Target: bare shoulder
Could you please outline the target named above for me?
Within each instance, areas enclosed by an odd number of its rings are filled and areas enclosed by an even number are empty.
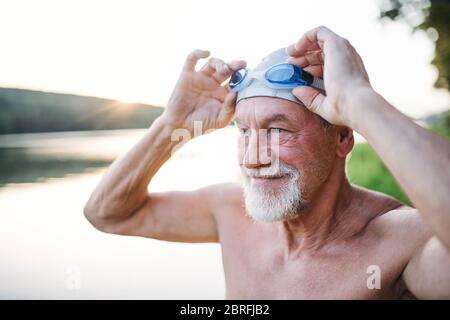
[[[393,226],[402,221],[404,222],[409,221],[412,223],[420,223],[420,217],[416,209],[406,205],[398,200],[387,194],[372,190],[367,189],[359,186],[353,185],[353,193],[355,196],[358,208],[365,213],[368,223],[367,227],[374,229],[383,229],[389,226]]]
[[[417,209],[406,205],[394,198],[388,195],[358,187],[356,187],[360,195],[362,211],[366,212],[368,222],[366,228],[366,232],[373,237],[380,240],[383,239],[394,245],[398,244],[407,252],[423,244],[431,237],[431,233],[426,225]]]
[[[388,210],[372,219],[367,227],[370,233],[379,239],[382,239],[397,249],[398,255],[404,257],[407,261],[417,249],[422,246],[431,238],[432,234],[430,230],[424,222],[419,211],[415,208],[403,204],[393,209]]]
[[[382,234],[386,234],[410,240],[415,238],[419,241],[430,237],[431,235],[430,231],[424,222],[418,210],[414,208],[404,205],[401,206],[401,207],[388,211],[374,219],[371,223],[373,230]]]
[[[408,294],[421,299],[425,298],[430,299],[448,299],[450,291],[449,281],[450,277],[448,272],[450,264],[450,260],[446,249],[439,240],[435,237],[417,209],[405,206],[381,215],[374,224],[374,229],[387,240],[392,252],[391,259],[398,262],[402,268],[402,277],[398,277],[398,282],[399,288],[404,288]]]

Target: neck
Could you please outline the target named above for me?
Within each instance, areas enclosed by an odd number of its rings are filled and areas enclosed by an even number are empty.
[[[355,192],[345,176],[344,170],[333,170],[333,171],[320,189],[310,201],[306,208],[297,218],[277,223],[282,237],[284,239],[286,248],[289,255],[307,251],[313,252],[332,242],[343,240],[359,232],[367,222],[363,222],[352,214],[351,205]]]

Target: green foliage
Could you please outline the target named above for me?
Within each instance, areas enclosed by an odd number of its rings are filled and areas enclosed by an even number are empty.
[[[411,205],[409,200],[399,186],[395,180],[376,154],[368,144],[356,144],[353,150],[350,159],[347,164],[347,174],[351,182],[366,188],[385,193],[394,197],[406,204]]]
[[[432,131],[433,131],[438,134],[445,137],[450,137],[450,111],[448,111],[443,117],[438,119],[435,123],[430,126]]]
[[[438,78],[435,83],[436,87],[449,89],[450,79],[450,1],[446,0],[383,0],[381,7],[380,14],[380,18],[388,18],[392,20],[404,20],[412,26],[414,30],[423,30],[427,32],[431,40],[435,42],[435,56],[432,61],[432,64],[437,67],[439,74]]]

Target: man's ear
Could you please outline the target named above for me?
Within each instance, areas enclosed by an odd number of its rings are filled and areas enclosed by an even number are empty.
[[[340,157],[344,158],[348,155],[347,154],[351,152],[352,148],[353,148],[354,142],[353,130],[348,127],[343,126],[339,126],[337,129],[337,133],[336,154]]]

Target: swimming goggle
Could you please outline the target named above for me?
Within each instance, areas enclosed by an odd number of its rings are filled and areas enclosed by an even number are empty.
[[[265,83],[269,87],[275,89],[287,89],[294,88],[298,86],[310,86],[316,88],[324,93],[325,91],[323,80],[317,77],[315,77],[311,74],[303,69],[293,64],[284,63],[282,64],[275,65],[264,71],[252,71],[247,68],[240,69],[234,72],[228,83],[233,92],[237,92],[250,85],[250,84],[255,78]]]

